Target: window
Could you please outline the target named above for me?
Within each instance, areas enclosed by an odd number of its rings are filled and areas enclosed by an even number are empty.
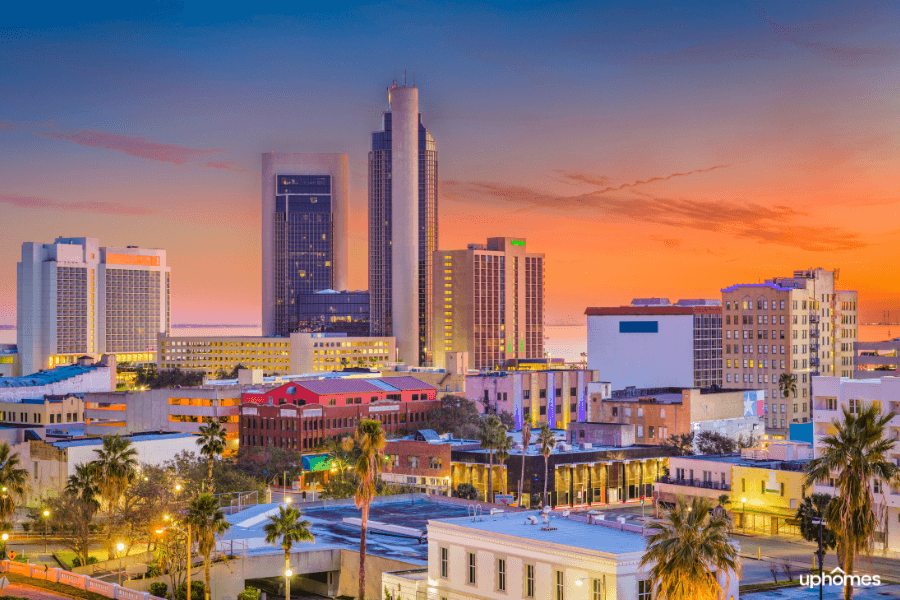
[[[637,600],[652,600],[652,585],[649,579],[643,580],[638,580],[638,591]]]
[[[468,583],[474,585],[476,582],[476,553],[468,553]]]
[[[556,589],[555,600],[565,600],[565,588],[564,573],[561,571],[556,571],[555,574],[556,585]]]
[[[506,559],[497,559],[497,591],[506,591]]]
[[[524,584],[524,596],[532,599],[535,595],[535,565],[527,564],[525,565]]]
[[[591,600],[605,600],[603,590],[603,581],[595,578],[592,582],[592,595]]]

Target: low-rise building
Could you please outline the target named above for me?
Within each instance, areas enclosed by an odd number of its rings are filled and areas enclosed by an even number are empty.
[[[270,446],[301,451],[317,448],[328,438],[352,434],[360,419],[374,419],[380,421],[386,432],[401,432],[420,428],[426,423],[428,412],[440,406],[435,388],[413,377],[393,377],[395,378],[336,379],[293,382],[265,392],[248,392],[244,394],[240,408],[240,442],[243,447],[265,447]]]
[[[160,334],[157,369],[178,369],[188,371],[200,371],[212,374],[221,371],[231,372],[237,366],[261,370],[267,375],[279,375],[328,372],[347,367],[383,368],[395,360],[395,341],[393,337],[350,336],[346,333],[310,333],[296,332],[284,337],[264,336],[175,336]]]
[[[89,436],[128,435],[151,431],[199,434],[200,427],[211,420],[219,420],[227,432],[228,452],[237,451],[239,410],[242,394],[249,388],[245,386],[202,386],[189,388],[93,393],[85,395],[85,434]]]
[[[705,430],[715,431],[736,439],[740,436],[760,439],[765,435],[764,406],[764,394],[762,390],[733,390],[685,388],[666,388],[644,389],[627,388],[619,391],[614,391],[608,396],[603,393],[591,393],[587,420],[604,423],[628,423],[636,426],[635,442],[639,444],[661,444],[672,435],[695,434]]]
[[[78,395],[71,394],[69,395],[51,396],[13,401],[0,401],[0,421],[3,425],[14,424],[47,425],[79,423],[84,421],[84,400]]]
[[[392,598],[419,597],[471,600],[500,597],[549,599],[588,598],[603,600],[649,600],[654,594],[649,572],[653,565],[639,566],[646,549],[646,541],[639,531],[626,531],[555,515],[550,516],[549,526],[543,524],[539,513],[518,513],[508,518],[460,518],[431,520],[428,524],[428,557],[427,580],[413,569],[384,574],[382,582]],[[724,598],[737,598],[739,582],[736,572],[716,574]]]
[[[651,496],[654,483],[668,465],[668,456],[657,446],[640,445],[624,446],[595,446],[590,443],[573,444],[558,442],[546,461],[548,502],[552,506],[586,506],[634,501]],[[531,443],[525,451],[519,442],[503,465],[494,457],[493,498],[497,494],[511,494],[517,501],[519,480],[523,481],[524,505],[533,507],[541,504],[545,477],[545,459],[536,444]],[[452,463],[451,483],[454,490],[462,483],[472,484],[478,491],[479,499],[486,498],[489,458],[488,451],[479,447],[460,447],[451,449]]]
[[[735,516],[735,525],[745,531],[772,534],[798,534],[795,520],[796,510],[806,493],[803,483],[806,465],[812,457],[812,447],[801,442],[773,441],[756,448],[744,449],[740,454],[670,457],[668,475],[660,478],[655,491],[659,503],[674,503],[678,497],[703,497],[718,505],[722,495],[727,496],[726,508]]]
[[[886,376],[879,378],[853,380],[843,377],[816,377],[812,379],[814,439],[814,451],[816,458],[822,455],[822,437],[836,433],[835,421],[843,420],[843,410],[854,413],[866,406],[874,404],[883,414],[891,411],[900,415],[900,377]],[[884,547],[892,551],[900,551],[900,485],[889,482],[874,481],[869,484],[873,494],[876,515],[883,514],[884,518],[876,523],[874,538],[878,549]],[[900,416],[894,416],[887,424],[884,439],[894,439],[900,436]],[[814,491],[835,495],[837,491],[833,485],[817,484]],[[900,446],[896,446],[888,455],[889,460],[900,463]]]
[[[0,377],[15,377],[20,371],[18,350],[16,344],[0,344]]]
[[[856,342],[853,354],[853,379],[867,379],[898,375],[898,366],[900,366],[900,337],[891,340],[878,342]]]
[[[496,413],[506,411],[514,416],[516,429],[520,429],[526,419],[534,425],[545,421],[552,428],[566,429],[569,423],[588,420],[587,405],[588,385],[598,381],[597,371],[581,369],[546,369],[523,371],[494,371],[467,375],[466,381],[466,397],[476,402],[481,412]]]
[[[413,486],[416,492],[450,496],[452,491],[451,482],[451,448],[464,446],[471,447],[479,447],[479,442],[472,440],[455,440],[449,434],[439,435],[433,430],[417,430],[413,435],[387,441],[384,451],[386,457],[384,470],[381,474],[382,479],[386,482]]]
[[[75,394],[82,394],[88,392],[105,392],[116,389],[116,360],[114,355],[103,355],[100,360],[95,362],[93,358],[86,356],[79,358],[76,363],[52,368],[25,376],[15,377],[0,377],[0,401],[14,401],[30,398]]]

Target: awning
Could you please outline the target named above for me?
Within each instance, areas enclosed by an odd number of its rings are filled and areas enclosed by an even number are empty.
[[[318,455],[308,455],[302,457],[302,469],[307,472],[324,471],[330,470],[331,466],[331,459],[329,454],[322,454]]]

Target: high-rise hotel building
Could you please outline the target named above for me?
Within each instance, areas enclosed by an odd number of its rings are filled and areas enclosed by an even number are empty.
[[[347,285],[349,252],[348,239],[349,205],[348,178],[348,156],[343,154],[264,153],[262,160],[262,334],[284,336],[303,327],[306,309],[297,299],[324,290],[345,290]]]
[[[129,247],[100,247],[97,238],[58,238],[51,244],[28,242],[22,245],[22,258],[17,267],[17,340],[21,374],[29,374],[58,365],[73,363],[82,355],[116,354],[118,362],[155,362],[158,334],[169,332],[170,269],[166,265],[166,254],[164,250]]]
[[[400,86],[395,83],[388,90],[389,110],[382,115],[382,130],[372,133],[372,149],[369,156],[369,278],[371,336],[395,336],[399,358],[409,365],[425,365],[434,363],[433,348],[429,345],[431,339],[434,266],[432,262],[438,236],[437,217],[437,153],[434,139],[422,123],[418,107],[418,91],[416,87]]]
[[[857,340],[857,292],[836,290],[834,284],[839,272],[820,269],[794,271],[793,277],[777,277],[758,284],[737,284],[722,290],[723,312],[722,335],[724,388],[743,388],[760,385],[765,390],[767,431],[777,436],[786,434],[791,423],[807,423],[811,417],[811,378],[818,375],[852,377],[854,347]],[[795,377],[796,390],[784,398],[778,381],[783,373]]]
[[[543,254],[528,253],[524,238],[488,238],[487,244],[470,244],[465,250],[435,251],[434,256],[433,346],[435,365],[443,365],[447,352],[468,352],[469,368],[494,369],[512,359],[542,358],[544,354],[545,259]]]

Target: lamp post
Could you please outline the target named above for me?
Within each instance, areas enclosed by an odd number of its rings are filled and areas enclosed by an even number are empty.
[[[742,533],[746,533],[746,501],[747,501],[746,497],[742,497],[741,501],[742,503]]]
[[[820,517],[811,519],[812,524],[819,526],[818,553],[820,575],[819,579],[820,583],[819,588],[819,599],[822,600],[823,596],[823,585],[822,581],[823,567],[823,530],[824,520]],[[817,508],[817,513],[819,512]]]
[[[189,522],[187,526],[187,531],[175,526],[169,525],[156,529],[156,533],[161,535],[168,529],[172,529],[181,533],[186,536],[187,545],[186,549],[187,555],[187,583],[186,596],[187,600],[192,600],[191,593],[191,570],[192,566],[191,561],[191,526]],[[165,515],[164,520],[169,521],[169,516]]]
[[[290,579],[293,574],[292,569],[288,568],[284,572],[286,580],[285,585],[286,585],[285,590],[285,600],[290,600]]]
[[[118,582],[121,587],[122,580],[122,554],[125,548],[125,543],[119,542],[116,547],[116,548],[119,553],[119,565]]]
[[[45,545],[45,554],[49,553],[48,552],[48,530],[50,511],[46,509],[43,512],[45,529],[44,533]]]
[[[7,533],[3,533],[1,537],[4,544],[4,550],[3,554],[4,554],[3,558],[5,559],[7,558],[8,552],[6,547],[6,543],[9,538],[9,536]]]

